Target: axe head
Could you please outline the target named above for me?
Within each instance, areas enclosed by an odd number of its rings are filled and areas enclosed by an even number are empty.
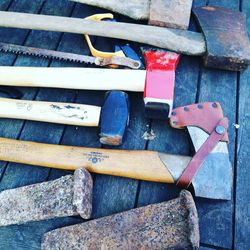
[[[174,92],[175,74],[175,70],[178,64],[181,55],[172,52],[160,51],[145,51],[144,56],[146,64],[146,80],[145,84],[144,95],[145,111],[146,117],[154,119],[168,119],[171,113],[173,105]]]
[[[209,153],[204,159],[198,171],[192,180],[195,196],[205,198],[214,199],[231,200],[231,195],[232,173],[227,146],[228,140],[228,135],[226,131],[223,137]],[[203,103],[195,104],[177,108],[173,110],[171,118],[170,117],[171,126],[177,128],[183,128],[187,127],[189,133],[196,152],[198,152],[203,146],[203,145],[214,131],[218,128],[219,129],[217,125],[220,120],[224,118],[220,104],[217,102],[207,102]],[[199,158],[203,157],[202,154]]]
[[[148,206],[134,209],[117,214],[62,228],[57,229],[47,233],[44,235],[41,250],[50,249],[198,249],[200,240],[199,231],[198,215],[194,202],[190,193],[183,190],[178,198],[173,200],[157,204],[149,205]]]
[[[240,71],[246,69],[250,63],[250,45],[246,28],[246,18],[244,14],[239,12],[228,9],[216,7],[208,6],[198,7],[193,9],[193,12],[196,17],[205,37],[207,48],[207,52],[204,58],[204,62],[205,66],[209,67],[222,69],[236,71]]]

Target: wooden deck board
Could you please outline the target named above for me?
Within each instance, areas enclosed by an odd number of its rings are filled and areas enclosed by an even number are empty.
[[[249,69],[239,75],[239,85],[238,108],[238,124],[240,125],[237,136],[236,155],[237,164],[236,179],[236,197],[235,211],[236,209],[235,218],[235,234],[234,247],[238,249],[246,249],[250,247],[250,189],[249,160],[250,138],[249,128],[250,118],[250,89],[249,85],[250,79],[250,71]],[[250,37],[250,2],[242,0],[242,10],[247,16],[247,22],[248,34]]]
[[[250,245],[249,237],[250,233],[250,209],[249,204],[250,180],[248,174],[248,161],[249,135],[247,127],[249,120],[249,90],[250,70],[240,74],[216,70],[205,69],[201,65],[201,58],[195,58],[182,56],[176,75],[175,102],[175,107],[202,101],[219,101],[222,105],[225,114],[229,119],[229,126],[230,143],[229,147],[230,157],[233,167],[237,167],[235,174],[235,185],[230,202],[196,199],[200,219],[201,241],[202,249],[233,249],[249,249]],[[172,185],[153,183],[109,176],[94,175],[94,184],[93,218],[99,217],[141,206],[170,199],[178,195],[179,189]],[[144,119],[142,94],[130,93],[131,111],[130,124],[124,144],[119,148],[124,149],[141,149],[154,150],[185,155],[192,155],[192,149],[186,131],[171,129],[167,121],[153,121]],[[0,119],[0,136],[4,137],[60,144],[94,147],[101,147],[98,138],[98,128],[78,127],[8,119]],[[85,54],[90,54],[83,37],[79,35],[10,29],[0,29],[1,41],[60,50]],[[4,227],[0,228],[0,249],[39,249],[42,235],[46,232],[55,228],[82,222],[80,217],[69,217],[17,226]],[[0,4],[0,10],[6,10],[79,17],[85,17],[94,13],[107,11],[92,7],[63,0],[34,1],[22,0],[11,1],[3,0]],[[69,172],[65,171],[4,162],[0,162],[0,190],[6,189],[57,178]],[[84,91],[56,89],[39,89],[19,88],[24,94],[23,99],[75,102],[102,105],[104,92]],[[55,66],[81,66],[78,64],[71,64],[35,58],[0,53],[0,65]],[[239,0],[194,0],[194,5],[198,6],[206,4],[224,6],[235,9],[242,7],[243,12],[248,13],[248,25],[250,34],[250,3],[244,0],[240,4]],[[92,38],[97,48],[109,51],[113,49],[113,43],[109,43],[110,40],[103,38]],[[157,136],[154,140],[147,142],[141,137],[147,129],[152,129]],[[237,133],[232,123],[240,123],[240,128]],[[191,30],[197,28],[192,21]],[[122,16],[122,20],[128,20]]]

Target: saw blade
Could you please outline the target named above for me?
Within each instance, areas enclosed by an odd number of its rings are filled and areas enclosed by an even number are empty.
[[[88,56],[65,52],[51,50],[39,48],[24,46],[0,42],[0,51],[7,53],[13,53],[19,55],[24,55],[42,57],[42,58],[60,60],[71,62],[89,64],[94,64],[98,66],[107,66],[112,64],[116,64],[116,65],[129,67],[134,69],[138,69],[140,66],[140,62],[138,61],[133,60],[129,58],[117,57],[104,58]]]

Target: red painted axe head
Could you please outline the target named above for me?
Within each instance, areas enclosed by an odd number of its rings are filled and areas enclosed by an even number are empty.
[[[144,51],[144,57],[146,62],[146,66],[147,70],[144,94],[145,112],[148,118],[159,119],[167,119],[170,115],[172,110],[173,104],[174,90],[175,74],[175,70],[178,64],[181,55],[172,52],[154,51]]]

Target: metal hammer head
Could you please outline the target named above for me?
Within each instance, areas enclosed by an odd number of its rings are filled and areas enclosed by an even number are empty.
[[[205,37],[207,48],[207,52],[204,58],[204,62],[205,66],[214,68],[218,68],[227,70],[240,71],[246,69],[250,63],[250,45],[247,33],[246,26],[246,18],[244,14],[239,12],[228,9],[216,7],[208,6],[203,7],[198,7],[193,9],[193,12],[197,19]]]
[[[144,93],[145,113],[148,118],[159,119],[167,119],[170,115],[172,110],[173,104],[174,91],[175,75],[175,70],[178,64],[181,55],[172,52],[156,51],[145,51],[144,56],[146,63],[146,67],[147,69],[145,86]]]
[[[119,91],[111,91],[107,92],[103,106],[102,105],[100,124],[100,142],[103,144],[113,145],[116,146],[122,144],[123,137],[129,122],[129,101],[128,96],[125,92]]]
[[[231,200],[231,188],[232,176],[231,165],[229,159],[227,144],[228,140],[228,136],[226,128],[217,125],[226,118],[224,118],[220,104],[216,102],[208,102],[204,103],[195,104],[177,108],[173,110],[170,120],[172,126],[176,128],[183,128],[187,127],[191,137],[196,153],[185,169],[183,169],[178,181],[187,178],[191,175],[192,177],[192,184],[194,188],[195,194],[197,196],[205,198]],[[215,139],[221,134],[221,139]]]

